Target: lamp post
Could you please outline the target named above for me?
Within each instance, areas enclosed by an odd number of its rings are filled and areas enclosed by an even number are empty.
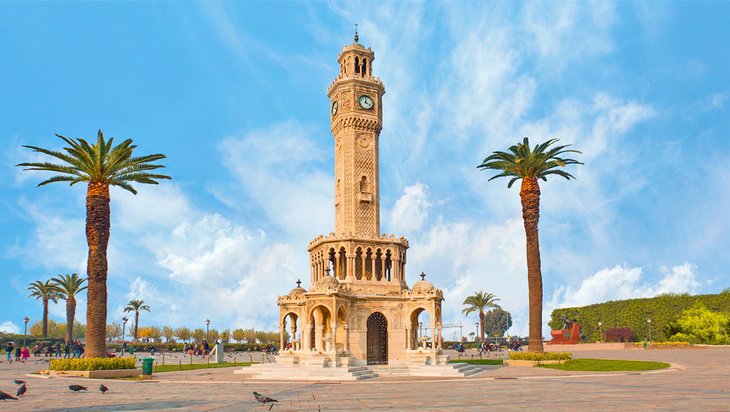
[[[477,339],[481,340],[481,337],[479,333],[479,322],[477,322],[475,323],[476,327],[475,341],[477,341]]]
[[[205,322],[206,324],[206,340],[209,341],[209,326],[211,321],[208,319],[207,318]]]
[[[27,329],[27,325],[30,319],[26,316],[23,320],[24,320],[25,327],[24,325],[23,345],[25,347],[26,345],[26,339]]]
[[[650,318],[648,319],[647,320],[648,326],[649,338],[649,342],[653,341],[652,340],[651,331],[651,325],[652,319]]]
[[[602,321],[599,320],[598,322],[599,334],[599,340],[602,340],[603,336],[602,335]]]
[[[123,323],[122,334],[122,356],[124,356],[125,335],[126,325],[129,319],[125,317],[122,318]]]

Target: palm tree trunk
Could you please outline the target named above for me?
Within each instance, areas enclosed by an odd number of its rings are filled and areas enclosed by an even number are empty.
[[[540,190],[537,178],[523,178],[520,193],[526,238],[526,252],[528,275],[529,317],[529,352],[543,352],[542,335],[542,314],[543,292],[538,230]]]
[[[484,344],[485,340],[484,339],[485,334],[484,333],[484,320],[485,316],[484,312],[480,310],[479,314],[480,324],[480,335],[482,344]]]
[[[43,338],[47,337],[48,327],[48,299],[43,299],[43,310],[42,331],[42,336]]]
[[[138,336],[138,327],[139,311],[135,311],[135,322],[134,335],[134,339],[137,340]]]
[[[87,327],[86,332],[86,351],[84,355],[88,358],[105,356],[106,319],[107,315],[107,249],[110,232],[110,202],[108,185],[101,183],[89,183],[87,192],[86,207],[87,211],[86,232],[89,249],[87,265],[88,279]]]
[[[74,297],[68,297],[66,303],[66,344],[69,345],[73,338],[73,329],[75,318],[76,301]]]

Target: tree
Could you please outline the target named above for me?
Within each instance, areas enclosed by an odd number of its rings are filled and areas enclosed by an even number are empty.
[[[42,330],[42,337],[47,337],[48,333],[48,307],[49,301],[56,303],[59,296],[57,291],[50,280],[43,282],[36,280],[30,284],[28,288],[31,292],[30,297],[34,297],[38,300],[42,300],[43,307]]]
[[[238,343],[245,339],[245,334],[244,330],[239,328],[240,329],[237,329],[233,330],[232,335],[233,339]]]
[[[139,312],[143,310],[150,312],[150,307],[144,304],[144,300],[130,300],[127,305],[124,309],[124,312],[135,312],[134,333],[134,339],[137,340],[138,336]]]
[[[208,334],[207,340],[209,340],[209,342],[213,342],[217,341],[218,337],[219,337],[219,333],[217,329],[209,329]]]
[[[256,335],[256,331],[253,329],[248,329],[244,330],[244,339],[245,339],[247,343],[256,343],[257,336]]]
[[[139,327],[137,331],[139,339],[143,341],[152,337],[152,332],[151,327]]]
[[[60,298],[66,300],[66,335],[65,340],[68,345],[73,338],[73,330],[75,323],[76,299],[75,300],[76,295],[88,288],[82,284],[88,280],[80,277],[76,272],[70,275],[66,274],[51,278],[54,286],[60,296]],[[106,337],[106,327],[104,332]]]
[[[110,324],[107,324],[106,332],[106,336],[109,337],[114,338],[119,337],[121,336],[122,326],[119,322],[114,322]]]
[[[200,342],[205,339],[206,335],[206,331],[200,328],[196,328],[192,333],[192,337],[196,342]]]
[[[220,332],[220,336],[221,343],[229,343],[231,337],[231,333],[230,329],[227,329]]]
[[[461,312],[466,316],[474,312],[478,312],[479,318],[480,337],[482,342],[484,341],[484,323],[485,311],[489,308],[500,308],[495,302],[499,300],[492,294],[479,291],[472,295],[467,297],[462,304],[467,306]]]
[[[87,269],[88,277],[87,329],[85,357],[104,357],[107,310],[107,250],[110,233],[110,186],[117,186],[134,194],[137,194],[131,183],[156,184],[158,179],[171,179],[168,176],[149,172],[165,166],[152,163],[165,158],[164,154],[157,154],[142,156],[132,156],[136,146],[130,138],[117,145],[113,146],[113,138],[106,140],[99,129],[96,144],[90,144],[82,138],[67,138],[57,134],[68,146],[63,148],[64,152],[50,150],[34,146],[23,146],[37,152],[50,156],[61,161],[61,165],[48,162],[31,162],[17,164],[28,170],[54,172],[58,174],[38,184],[40,186],[56,182],[67,182],[71,185],[78,183],[87,183],[86,206],[86,232],[88,248]]]
[[[179,338],[184,342],[186,342],[192,337],[192,333],[190,329],[186,327],[182,327],[175,329],[175,335]]]
[[[512,322],[510,313],[500,308],[497,308],[485,313],[484,323],[485,321],[485,332],[487,336],[503,337],[506,331],[512,326]]]
[[[699,344],[704,344],[725,345],[730,344],[730,315],[719,312],[714,312],[708,309],[703,305],[698,303],[692,307],[683,311],[680,317],[675,321],[670,323],[667,328],[670,333],[669,341],[681,341]]]
[[[488,180],[509,176],[508,189],[518,180],[522,180],[520,192],[523,219],[526,236],[526,256],[528,273],[529,317],[529,344],[528,351],[533,352],[543,352],[542,335],[542,294],[543,294],[538,231],[540,191],[538,180],[547,181],[547,177],[551,175],[557,175],[569,180],[574,177],[570,174],[560,169],[568,165],[583,163],[573,159],[560,157],[569,153],[581,153],[577,150],[567,149],[570,145],[557,146],[551,147],[559,139],[551,139],[530,149],[529,139],[525,137],[523,142],[510,147],[509,152],[497,151],[485,158],[478,168],[482,170],[492,170],[500,172]]]
[[[175,333],[173,329],[169,326],[164,326],[162,329],[162,337],[163,335],[166,341],[167,342],[174,342]]]

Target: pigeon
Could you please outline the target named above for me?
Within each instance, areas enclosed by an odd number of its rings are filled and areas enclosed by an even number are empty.
[[[4,392],[0,391],[0,400],[4,400],[3,401],[8,399],[17,400],[17,398],[13,397],[10,395]]]
[[[18,389],[16,395],[17,396],[19,397],[24,395],[27,391],[25,384],[22,384]]]
[[[109,389],[105,385],[101,384],[99,388],[99,389],[102,394],[106,393]]]
[[[14,383],[18,385],[25,384],[26,382],[22,380],[15,379],[14,382]]]
[[[260,394],[255,391],[254,390],[253,394],[257,401],[262,403],[265,404],[271,402],[278,402],[277,400]]]
[[[87,387],[86,387],[79,385],[70,385],[69,388],[72,391],[77,393],[82,390],[87,390]]]

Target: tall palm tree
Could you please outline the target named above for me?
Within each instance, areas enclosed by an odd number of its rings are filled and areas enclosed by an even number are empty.
[[[124,308],[124,312],[130,312],[135,311],[134,335],[134,339],[136,340],[138,336],[139,312],[142,310],[150,312],[150,307],[144,304],[144,300],[130,300],[126,307]]]
[[[65,340],[68,345],[73,339],[73,329],[75,320],[76,302],[76,295],[88,288],[83,284],[88,280],[85,278],[81,278],[76,272],[70,275],[66,274],[57,276],[52,279],[55,288],[59,294],[61,299],[66,300],[66,335]]]
[[[166,158],[161,154],[157,154],[135,157],[133,153],[136,146],[130,138],[114,146],[112,138],[105,140],[103,133],[99,130],[96,143],[92,144],[81,138],[67,138],[57,134],[68,146],[63,148],[64,152],[54,151],[34,146],[24,146],[36,152],[48,155],[62,162],[59,164],[44,162],[20,163],[26,170],[36,170],[60,173],[42,182],[37,186],[42,186],[54,182],[87,183],[86,208],[86,231],[88,250],[87,268],[88,278],[88,292],[86,346],[86,357],[100,357],[105,355],[105,340],[107,309],[107,249],[110,233],[110,186],[116,186],[136,194],[131,183],[158,184],[157,179],[171,179],[167,176],[148,172],[165,166],[151,163]]]
[[[485,158],[478,168],[482,170],[493,170],[500,172],[488,180],[509,176],[508,189],[517,181],[522,179],[520,194],[526,239],[526,254],[528,273],[529,315],[529,342],[528,351],[533,352],[543,352],[542,337],[542,282],[538,230],[540,191],[538,180],[547,181],[547,177],[551,175],[561,176],[568,180],[574,178],[571,174],[559,169],[572,164],[583,164],[575,159],[560,157],[569,153],[582,153],[578,150],[566,149],[572,145],[555,146],[551,147],[559,139],[551,139],[530,149],[529,139],[525,137],[522,143],[511,146],[508,152],[498,151]]]
[[[468,296],[462,304],[467,305],[461,312],[466,316],[474,312],[478,312],[479,316],[480,333],[481,341],[484,342],[484,334],[485,326],[484,321],[485,317],[485,313],[488,308],[499,308],[500,306],[494,302],[501,300],[490,293],[485,293],[481,291],[477,291],[474,295]]]
[[[47,337],[48,331],[48,305],[50,301],[57,303],[59,296],[50,280],[43,282],[36,280],[30,284],[28,288],[31,292],[30,297],[34,297],[38,300],[42,300],[43,306],[42,335],[43,338]]]

